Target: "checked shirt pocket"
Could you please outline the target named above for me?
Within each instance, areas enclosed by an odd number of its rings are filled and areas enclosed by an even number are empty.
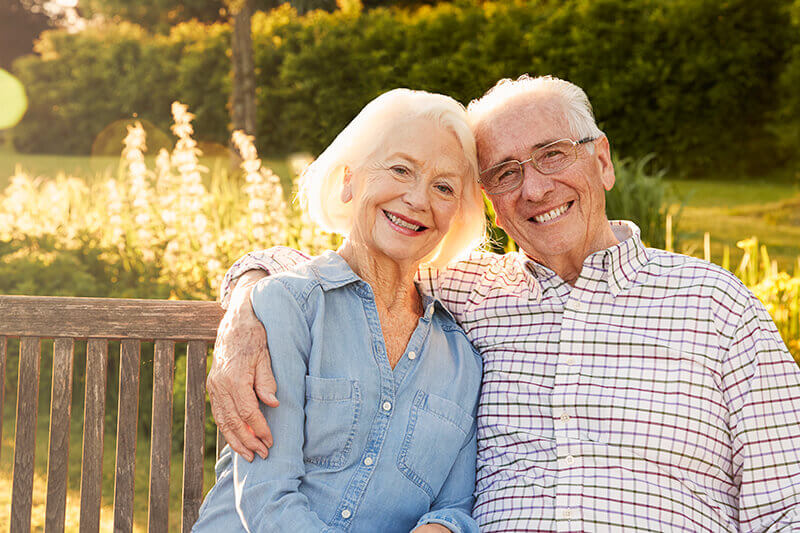
[[[360,393],[357,381],[341,378],[323,378],[312,376],[306,376],[305,420],[305,442],[303,448],[305,462],[328,468],[339,468],[343,466],[352,446],[357,426],[360,404]]]
[[[404,440],[398,459],[398,468],[408,478],[426,492],[431,500],[435,499],[442,487],[464,443],[473,423],[472,417],[457,404],[435,395],[419,390],[415,395]]]

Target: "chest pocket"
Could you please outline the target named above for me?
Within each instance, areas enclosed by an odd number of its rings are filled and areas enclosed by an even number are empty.
[[[340,468],[344,465],[353,443],[358,420],[360,405],[360,391],[357,381],[341,378],[323,378],[312,376],[306,376],[305,381],[306,388],[305,409],[305,442],[303,448],[305,462],[332,469]]]
[[[426,492],[431,500],[435,499],[443,485],[473,424],[473,417],[455,403],[435,395],[419,391],[415,395],[410,414],[407,429],[398,459],[398,468],[405,476]]]

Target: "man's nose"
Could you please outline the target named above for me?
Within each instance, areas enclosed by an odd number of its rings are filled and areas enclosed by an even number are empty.
[[[554,183],[550,176],[541,173],[529,162],[522,164],[522,170],[523,178],[521,188],[521,193],[524,199],[535,202],[541,200],[550,192],[554,189]]]

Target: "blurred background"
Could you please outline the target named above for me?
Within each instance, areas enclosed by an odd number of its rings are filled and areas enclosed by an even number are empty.
[[[600,128],[610,137],[618,182],[607,198],[610,217],[635,220],[648,244],[704,258],[731,270],[764,301],[794,356],[800,360],[800,53],[800,0],[537,0],[531,1],[221,0],[0,0],[0,294],[196,299],[215,299],[224,270],[245,252],[284,243],[314,253],[337,244],[338,240],[314,227],[293,203],[295,178],[367,102],[388,89],[402,87],[446,93],[466,104],[506,76],[554,74],[583,86],[592,101]],[[67,530],[77,529],[85,351],[79,342],[75,355]],[[139,418],[143,441],[137,449],[136,528],[146,528],[152,349],[142,358]],[[34,505],[34,529],[43,524],[52,349],[44,344]],[[118,353],[112,346],[108,372],[102,529],[110,529],[112,516]],[[0,448],[0,510],[10,505],[17,357],[10,357],[5,378],[4,432]],[[174,527],[179,525],[185,354],[177,353],[171,490]],[[207,428],[206,488],[213,484],[213,422]],[[503,232],[494,227],[490,246],[498,251],[516,248]],[[0,529],[9,515],[0,512]]]

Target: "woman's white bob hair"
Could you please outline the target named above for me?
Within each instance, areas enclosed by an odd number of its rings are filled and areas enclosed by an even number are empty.
[[[483,198],[477,179],[478,175],[475,141],[468,124],[464,106],[448,96],[400,88],[388,91],[368,103],[311,165],[307,167],[300,178],[298,199],[313,221],[326,230],[345,235],[349,234],[353,218],[353,202],[343,203],[341,197],[345,167],[356,170],[363,167],[375,154],[395,124],[418,118],[429,120],[432,125],[452,132],[460,143],[468,163],[459,210],[451,222],[450,229],[437,247],[424,261],[428,265],[440,267],[465,255],[483,243],[486,228]]]

